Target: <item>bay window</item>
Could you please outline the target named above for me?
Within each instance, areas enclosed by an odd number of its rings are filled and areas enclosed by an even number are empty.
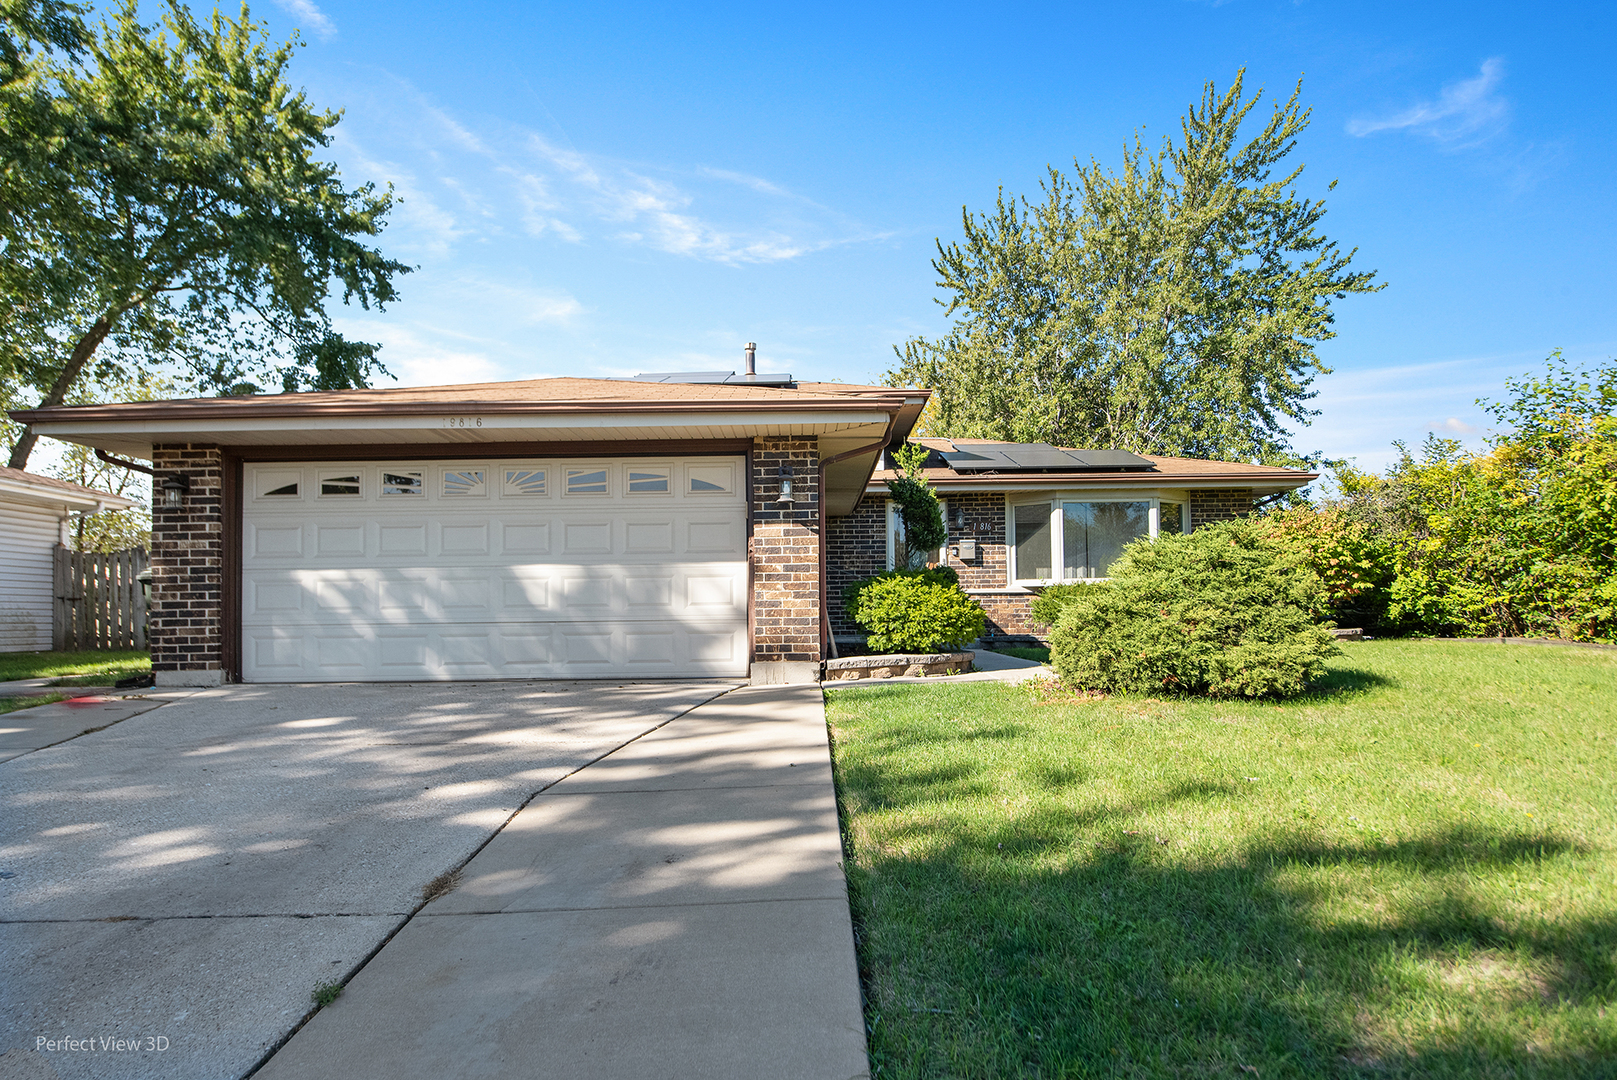
[[[1182,506],[1178,502],[1155,499],[1055,499],[1011,506],[1011,581],[1022,583],[1103,579],[1126,545],[1140,538],[1182,532]]]

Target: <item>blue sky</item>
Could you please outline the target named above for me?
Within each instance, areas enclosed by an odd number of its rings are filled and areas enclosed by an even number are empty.
[[[1613,33],[1609,5],[1339,4],[1258,1],[982,6],[387,4],[329,0],[280,0],[255,11],[280,37],[299,27],[306,41],[292,75],[317,104],[347,110],[331,150],[350,182],[391,182],[402,199],[381,246],[419,268],[385,316],[343,311],[344,332],[384,343],[383,358],[406,384],[739,366],[744,342],[758,341],[762,368],[853,382],[878,380],[902,340],[945,328],[929,261],[936,237],[957,238],[961,208],[986,209],[997,190],[1034,193],[1047,164],[1070,167],[1074,156],[1114,165],[1137,127],[1153,142],[1170,131],[1209,77],[1223,85],[1244,65],[1250,86],[1285,95],[1300,76],[1314,118],[1299,148],[1305,194],[1328,197],[1324,230],[1388,283],[1384,291],[1337,304],[1339,336],[1321,349],[1334,373],[1317,380],[1319,417],[1293,444],[1382,466],[1396,438],[1418,443],[1432,430],[1474,439],[1486,420],[1473,403],[1559,346],[1576,362],[1617,356]]]

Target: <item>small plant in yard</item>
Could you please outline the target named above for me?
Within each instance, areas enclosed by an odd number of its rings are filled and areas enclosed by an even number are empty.
[[[1062,611],[1051,637],[1051,665],[1073,687],[1110,692],[1187,693],[1226,697],[1280,697],[1298,694],[1323,673],[1326,659],[1339,651],[1329,630],[1314,623],[1314,613],[1324,607],[1324,584],[1310,569],[1286,558],[1255,522],[1233,520],[1190,533],[1134,542],[1112,568],[1108,582],[1075,593]]]
[[[329,981],[317,984],[311,994],[311,1000],[320,1008],[327,1007],[340,997],[343,991],[342,983]]]
[[[933,653],[967,643],[982,635],[986,617],[980,605],[964,593],[953,570],[944,568],[930,570],[889,572],[854,584],[847,591],[846,611],[852,620],[868,632],[867,645],[876,652]]]

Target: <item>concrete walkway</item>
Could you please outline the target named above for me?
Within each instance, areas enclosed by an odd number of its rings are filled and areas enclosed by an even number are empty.
[[[339,1001],[320,1012],[256,1074],[266,1080],[335,1076],[353,1080],[471,1076],[497,1078],[561,1077],[845,1080],[867,1075],[866,1048],[822,697],[815,686],[742,688],[694,710],[541,793],[464,868],[458,888],[424,908],[352,979]]]
[[[157,708],[194,691],[161,691],[147,690],[127,695],[110,695],[92,688],[83,696],[0,714],[0,762],[93,732]]]

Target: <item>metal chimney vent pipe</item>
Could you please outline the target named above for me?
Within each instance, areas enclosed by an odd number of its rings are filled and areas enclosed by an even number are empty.
[[[745,371],[746,377],[750,379],[755,378],[756,374],[756,343],[748,342],[745,351]]]

